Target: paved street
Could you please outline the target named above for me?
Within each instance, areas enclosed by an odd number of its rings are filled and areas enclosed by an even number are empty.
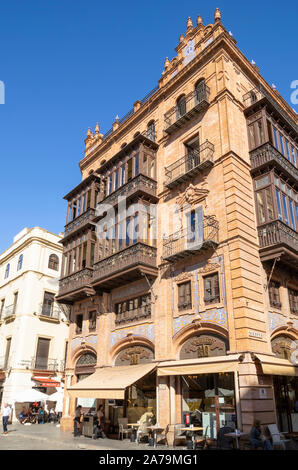
[[[133,449],[144,450],[153,449],[146,444],[141,444],[131,443],[129,439],[122,441],[107,439],[101,439],[95,440],[85,437],[74,438],[71,432],[62,432],[59,427],[53,424],[46,424],[26,426],[17,423],[8,426],[8,434],[4,435],[0,434],[0,450],[129,450]],[[168,447],[159,444],[158,449],[162,450]]]

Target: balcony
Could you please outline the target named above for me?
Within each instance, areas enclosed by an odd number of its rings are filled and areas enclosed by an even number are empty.
[[[88,225],[92,226],[96,225],[92,222],[95,216],[95,209],[91,208],[89,208],[89,209],[76,218],[72,221],[65,225],[64,239],[62,240],[65,241],[68,237],[68,235],[72,234],[72,235],[77,231]]]
[[[4,312],[1,319],[7,322],[13,321],[15,318],[17,309],[17,305],[16,304],[12,304],[12,305],[7,306],[4,308]]]
[[[197,174],[207,168],[211,168],[213,165],[213,160],[214,148],[213,144],[207,140],[200,146],[199,151],[194,150],[183,157],[179,159],[172,164],[165,168],[165,186],[171,189],[183,182],[188,180],[192,178]]]
[[[255,111],[254,110],[255,108],[259,108],[266,105],[272,110],[278,114],[295,132],[296,134],[298,131],[298,127],[294,120],[287,114],[273,97],[260,85],[247,92],[243,97],[243,99],[245,110],[245,115]]]
[[[109,290],[142,278],[144,274],[148,275],[150,277],[156,277],[158,272],[156,264],[156,247],[155,247],[138,242],[94,264],[94,272],[92,285],[100,288]]]
[[[164,129],[166,133],[170,135],[178,129],[182,127],[185,123],[189,121],[196,115],[197,115],[208,108],[209,104],[210,88],[204,84],[200,88],[186,95],[185,100],[183,106],[175,106],[168,111],[164,116]]]
[[[260,256],[262,261],[270,260],[278,257],[287,264],[298,269],[298,233],[279,220],[274,221],[258,227],[258,232],[260,248]]]
[[[274,147],[273,147],[271,143],[266,143],[250,152],[251,167],[251,172],[252,174],[261,169],[268,166],[272,166],[276,167],[280,171],[284,173],[288,178],[297,183],[298,177],[298,169]]]
[[[56,297],[57,301],[66,303],[68,302],[72,302],[77,299],[81,298],[88,295],[93,295],[96,293],[90,285],[92,278],[93,269],[86,268],[82,270],[60,279],[59,284],[59,290],[57,298]]]
[[[214,216],[206,216],[203,220],[203,226],[196,232],[186,229],[178,231],[170,236],[163,244],[163,259],[169,262],[173,262],[202,252],[210,248],[215,248],[218,244],[218,222]]]
[[[58,323],[61,319],[63,315],[63,311],[60,307],[59,305],[51,304],[53,305],[45,304],[41,303],[39,306],[38,315],[41,320],[49,321],[51,322]]]
[[[157,182],[151,178],[143,174],[139,174],[120,188],[115,191],[100,202],[100,204],[105,204],[113,206],[117,205],[118,201],[118,198],[124,198],[125,196],[127,202],[136,196],[140,196],[144,197],[152,202],[156,202],[158,200],[157,195]]]
[[[32,370],[60,372],[63,372],[65,368],[65,361],[60,360],[56,359],[37,357],[33,357],[31,361],[22,361],[23,366]]]

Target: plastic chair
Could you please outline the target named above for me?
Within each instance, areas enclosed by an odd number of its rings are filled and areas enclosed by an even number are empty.
[[[157,433],[157,440],[162,441],[160,440],[164,440],[167,446],[169,446],[168,440],[167,437],[169,430],[169,425],[167,425],[164,431],[159,433]]]
[[[137,443],[139,444],[141,438],[144,437],[149,437],[149,433],[147,425],[147,423],[144,423],[138,428],[136,437],[137,439]]]
[[[132,429],[128,427],[128,418],[120,418],[118,419],[119,431],[118,437],[120,440],[120,434],[121,436],[121,440],[123,440],[123,435],[129,435],[132,431]]]
[[[200,437],[196,439],[195,440],[195,449],[206,449],[204,448],[208,447],[207,438],[207,434],[209,426],[208,424],[205,430],[204,436]]]
[[[286,450],[285,442],[286,443],[291,441],[288,439],[284,439],[283,437],[283,433],[280,433],[278,429],[276,424],[272,424],[267,426],[272,438],[272,442],[273,448],[278,447],[284,449],[282,450]]]

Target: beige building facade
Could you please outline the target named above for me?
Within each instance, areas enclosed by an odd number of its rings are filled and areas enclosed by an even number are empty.
[[[297,116],[276,90],[272,89],[261,75],[256,65],[252,65],[236,46],[236,41],[224,28],[218,8],[212,24],[205,25],[199,14],[195,25],[188,19],[186,32],[180,36],[175,56],[171,61],[167,58],[157,87],[142,100],[135,102],[131,111],[121,120],[116,119],[110,131],[102,135],[97,123],[94,133],[87,131],[85,155],[80,163],[82,182],[64,197],[68,202],[67,221],[63,240],[64,256],[58,299],[71,305],[71,321],[66,374],[67,380],[62,429],[71,428],[76,403],[81,403],[86,411],[103,401],[110,429],[117,429],[118,418],[126,416],[131,423],[151,408],[162,427],[169,425],[173,437],[175,424],[186,422],[201,425],[210,437],[216,437],[219,428],[227,424],[248,431],[254,418],[259,418],[263,424],[277,423],[284,431],[298,430],[294,404],[298,401],[296,356],[298,335],[297,237],[298,217],[297,179],[298,171]],[[148,364],[145,377],[140,371],[139,364]],[[121,198],[125,198],[126,212],[121,208]],[[107,366],[112,375],[104,377]]]
[[[61,235],[57,235],[38,227],[24,229],[15,236],[12,245],[0,255],[0,383],[1,401],[10,403],[16,410],[13,415],[13,419],[17,420],[17,413],[23,402],[21,394],[34,390],[38,390],[46,394],[50,394],[63,386],[65,363],[65,352],[69,334],[68,329],[68,309],[55,302],[55,298],[58,288],[62,257]],[[28,402],[23,406],[29,406]]]

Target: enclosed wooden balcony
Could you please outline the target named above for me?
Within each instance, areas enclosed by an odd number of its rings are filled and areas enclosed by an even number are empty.
[[[59,291],[56,300],[60,302],[71,303],[76,300],[83,298],[89,295],[94,295],[95,292],[91,285],[93,270],[94,269],[87,268],[69,275],[60,279],[59,284]]]
[[[278,258],[285,263],[298,269],[298,233],[281,221],[277,220],[258,227],[258,231],[260,250],[260,256],[262,261],[266,261]]]
[[[94,208],[90,208],[85,212],[83,213],[75,219],[67,224],[65,226],[64,238],[63,241],[65,241],[70,237],[68,236],[73,235],[78,231],[82,229],[87,227],[88,225],[91,227],[96,225],[92,222],[95,216],[95,210]]]
[[[218,244],[218,222],[214,216],[205,216],[203,220],[203,226],[198,228],[195,232],[188,229],[184,229],[173,234],[163,242],[163,259],[167,261],[172,262],[200,253],[210,248],[215,248]]]
[[[201,172],[207,168],[211,168],[213,164],[214,145],[207,140],[199,147],[199,150],[193,150],[182,157],[167,167],[165,169],[165,186],[171,189],[185,181],[189,180],[197,174]]]
[[[156,247],[151,246],[141,242],[138,242],[108,257],[101,260],[94,264],[93,282],[92,283],[93,287],[105,290],[109,290],[143,278],[144,274],[150,278],[156,277],[158,273],[156,257],[157,251]]]
[[[126,202],[129,202],[136,197],[140,197],[151,202],[157,202],[158,199],[157,194],[157,182],[153,179],[143,174],[139,174],[128,182],[101,201],[101,204],[105,204],[113,206],[117,205],[119,201],[119,198],[125,198]],[[98,207],[100,210],[100,205]]]
[[[254,174],[260,170],[266,167],[274,167],[283,173],[291,180],[296,183],[298,180],[298,169],[286,158],[270,143],[265,143],[265,144],[250,152],[251,168],[251,173]]]
[[[192,118],[208,108],[209,102],[210,91],[209,87],[202,83],[200,87],[185,96],[185,98],[167,112],[164,116],[164,129],[166,133],[170,135],[178,129],[184,126],[186,122],[190,121]]]
[[[292,119],[290,115],[285,112],[277,101],[260,85],[252,89],[243,96],[244,110],[245,115],[252,114],[260,108],[264,106],[268,107],[268,111],[272,111],[275,115],[276,113],[280,119],[285,122],[287,126],[290,126],[292,130],[296,133],[298,132],[298,127],[295,121],[295,117]],[[290,113],[292,111],[289,109]]]

